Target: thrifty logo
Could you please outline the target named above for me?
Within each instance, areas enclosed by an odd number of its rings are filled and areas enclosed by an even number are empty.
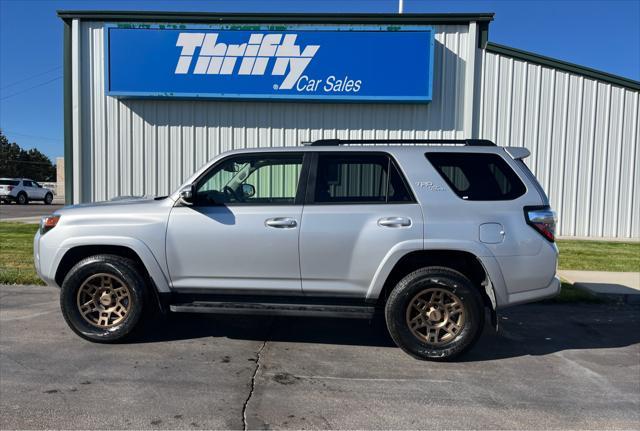
[[[285,90],[292,89],[319,49],[321,45],[307,45],[302,51],[300,46],[296,44],[297,34],[251,34],[248,43],[236,44],[229,44],[218,42],[219,33],[197,33],[187,32],[179,34],[176,46],[183,47],[174,74],[189,74],[196,48],[200,48],[192,74],[232,75],[236,70],[236,63],[240,64],[237,70],[237,75],[264,75],[271,59],[276,58],[271,70],[271,76],[286,76],[278,89]]]

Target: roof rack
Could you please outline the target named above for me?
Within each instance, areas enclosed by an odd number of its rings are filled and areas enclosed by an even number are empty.
[[[378,145],[401,144],[450,144],[470,146],[496,146],[496,144],[489,140],[483,139],[322,139],[311,142],[305,144],[309,146],[335,146],[353,144],[369,144]]]

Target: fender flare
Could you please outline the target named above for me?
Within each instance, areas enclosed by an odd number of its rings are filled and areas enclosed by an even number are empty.
[[[379,266],[367,291],[366,299],[370,301],[377,300],[389,275],[397,263],[406,255],[414,251],[445,250],[466,252],[476,257],[487,275],[488,283],[484,286],[487,294],[491,300],[493,311],[507,302],[507,294],[505,282],[499,264],[491,251],[486,247],[478,242],[461,240],[447,240],[431,239],[429,240],[411,240],[398,243],[387,253]]]
[[[98,236],[83,236],[66,239],[62,242],[53,261],[54,273],[58,268],[65,254],[71,249],[82,246],[93,246],[100,245],[125,247],[132,250],[140,259],[156,287],[157,291],[162,293],[171,292],[169,278],[156,258],[147,245],[142,241],[138,239],[130,237]]]

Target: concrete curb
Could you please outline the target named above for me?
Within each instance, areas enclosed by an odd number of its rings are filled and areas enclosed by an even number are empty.
[[[613,302],[621,304],[630,304],[635,305],[640,304],[640,295],[634,294],[619,294],[603,293],[595,292],[588,287],[583,284],[578,283],[578,284],[573,285],[577,288],[591,293],[595,296],[602,299]]]
[[[574,287],[585,291],[597,297],[611,301],[620,303],[635,304],[640,304],[640,273],[636,272],[615,272],[593,271],[578,271],[560,270],[557,274],[565,280],[573,284]]]

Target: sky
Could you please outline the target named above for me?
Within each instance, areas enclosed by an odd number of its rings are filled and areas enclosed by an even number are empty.
[[[62,41],[62,22],[56,15],[56,10],[136,10],[234,12],[337,12],[396,13],[399,2],[388,0],[284,0],[170,1],[94,0],[90,1],[0,0],[0,127],[12,143],[16,142],[24,148],[37,148],[51,158],[63,155]],[[492,12],[496,14],[489,30],[490,41],[589,67],[640,81],[640,0],[589,1],[585,0],[525,1],[404,0],[404,13],[463,12]]]

